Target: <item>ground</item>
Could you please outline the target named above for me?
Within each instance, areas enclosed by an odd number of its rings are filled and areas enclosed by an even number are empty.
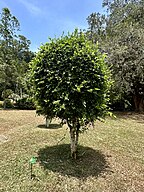
[[[53,120],[50,128],[46,129],[44,125],[45,121],[43,117],[35,115],[35,111],[9,110],[0,110],[0,168],[1,172],[0,177],[0,192],[31,192],[89,192],[142,192],[144,188],[144,161],[143,157],[144,153],[144,114],[124,113],[117,113],[117,118],[107,118],[105,122],[96,121],[94,129],[91,127],[88,131],[80,135],[78,160],[72,161],[70,157],[69,132],[65,124],[62,128],[57,120]],[[30,165],[29,161],[33,156],[37,157],[37,162],[33,166],[33,178],[31,179]]]

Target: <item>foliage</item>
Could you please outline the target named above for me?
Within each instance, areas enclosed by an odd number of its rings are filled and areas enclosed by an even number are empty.
[[[107,112],[107,108],[106,104],[108,101],[107,94],[110,85],[109,80],[109,76],[107,67],[104,61],[105,55],[100,54],[97,46],[92,46],[90,42],[86,40],[84,34],[80,34],[76,31],[71,35],[66,36],[59,39],[53,39],[50,43],[46,43],[43,47],[42,45],[37,57],[32,61],[32,76],[34,85],[35,97],[37,103],[45,109],[48,116],[56,116],[67,119],[71,123],[76,117],[82,119],[86,119],[91,122],[94,118],[98,118],[103,116]]]
[[[6,107],[4,108],[13,108],[14,106],[11,101],[11,100],[7,98],[7,99],[4,100],[3,105],[4,106]]]
[[[33,101],[28,98],[21,98],[23,99],[19,99],[17,100],[15,105],[17,109],[22,109],[31,110],[35,109],[35,106],[33,102],[31,102]]]
[[[50,42],[42,46],[36,57],[33,61],[31,65],[31,73],[34,86],[35,99],[38,105],[43,109],[43,113],[50,118],[54,117],[58,117],[62,119],[66,119],[69,127],[73,131],[78,133],[80,128],[82,128],[85,124],[85,122],[89,123],[97,119],[103,118],[107,114],[108,110],[107,104],[109,100],[108,95],[109,89],[111,84],[109,71],[105,62],[105,56],[100,53],[96,44],[96,46],[91,43],[82,32],[79,33],[76,29],[75,32],[66,36],[56,39],[50,39]]]
[[[28,68],[28,63],[31,59],[33,57],[33,53],[29,51],[29,49],[30,41],[26,39],[27,38],[21,35],[18,35],[20,28],[20,24],[16,17],[12,15],[9,9],[7,8],[3,8],[1,13],[0,24],[0,83],[1,89],[0,87],[0,92],[4,91],[7,89],[12,89],[15,93],[20,95],[25,88],[24,85],[23,87],[25,74],[27,72]]]
[[[14,101],[15,102],[19,100],[20,98],[21,97],[17,94],[13,93],[11,94],[10,94],[8,98]]]
[[[123,1],[125,0],[110,1],[104,0],[103,4],[107,9],[108,14],[105,20],[105,28],[104,30],[105,34],[105,38],[103,38],[103,51],[108,52],[108,60],[111,65],[112,63],[112,69],[113,77],[115,81],[113,92],[119,98],[128,97],[129,102],[133,97],[133,103],[135,103],[135,109],[140,111],[144,111],[144,56],[143,52],[144,42],[144,21],[143,23],[144,17],[144,0],[136,0],[138,1],[133,0]],[[101,27],[98,29],[102,31]]]
[[[11,89],[7,89],[2,92],[2,97],[3,99],[8,98],[12,93],[13,95],[13,91]]]
[[[88,25],[89,26],[87,31],[87,35],[90,40],[94,43],[96,43],[98,41],[100,45],[101,48],[104,41],[106,33],[105,32],[106,20],[106,16],[104,14],[100,14],[99,12],[97,13],[93,13],[89,15],[87,19]]]
[[[3,84],[3,90],[5,91],[10,84],[11,84],[13,79],[15,79],[15,70],[16,72],[15,62],[13,58],[13,40],[16,34],[16,30],[19,30],[19,23],[17,19],[13,16],[11,14],[8,8],[4,8],[2,11],[1,15],[0,26],[0,80]]]
[[[135,105],[135,109],[140,111],[144,111],[144,56],[143,52],[144,44],[144,26],[143,22],[144,18],[144,9],[142,1],[130,1],[119,5],[119,9],[117,8],[119,4],[111,4],[110,8],[111,12],[109,21],[108,30],[109,31],[108,35],[110,39],[113,34],[113,41],[109,40],[109,47],[112,47],[109,49],[110,61],[113,64],[113,71],[114,77],[116,81],[116,86],[119,87],[119,91],[133,97]]]

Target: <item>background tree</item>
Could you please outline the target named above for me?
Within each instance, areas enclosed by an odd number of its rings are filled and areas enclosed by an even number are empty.
[[[1,15],[0,26],[0,56],[1,60],[0,67],[1,77],[0,79],[2,80],[1,82],[3,85],[3,91],[5,92],[7,88],[8,87],[9,87],[12,81],[15,77],[15,68],[12,51],[13,47],[13,39],[14,39],[16,35],[16,31],[19,30],[19,23],[17,19],[13,16],[11,14],[9,10],[10,9],[4,8],[2,11]]]
[[[2,11],[0,21],[0,83],[1,87],[0,94],[6,91],[6,89],[11,89],[19,95],[21,91],[23,86],[23,79],[24,75],[28,68],[28,62],[32,59],[33,55],[29,50],[30,41],[26,39],[27,38],[23,36],[18,34],[20,29],[20,25],[19,22],[15,16],[13,16],[8,8],[3,8]]]
[[[144,111],[144,53],[143,55],[144,46],[144,1],[138,0],[140,1],[124,1],[116,1],[109,3],[108,8],[110,13],[109,16],[109,21],[107,27],[108,41],[108,45],[107,49],[109,53],[109,62],[113,64],[113,70],[114,78],[116,82],[116,87],[119,88],[119,92],[128,96],[132,97],[136,112],[137,111]]]
[[[104,14],[100,14],[99,12],[97,13],[93,13],[89,15],[91,16],[88,16],[87,21],[89,26],[87,31],[87,35],[90,40],[94,43],[96,43],[98,41],[100,46],[102,47],[102,43],[103,43],[106,36],[106,29],[105,31],[106,23],[106,16]]]
[[[107,9],[107,13],[105,27],[105,38],[103,38],[102,49],[108,54],[108,58],[109,62],[112,66],[113,77],[115,81],[113,92],[117,98],[121,98],[129,100],[132,106],[133,102],[135,110],[140,111],[144,111],[144,55],[143,53],[144,47],[144,0],[118,0],[112,1],[104,0],[103,4]]]
[[[17,77],[15,83],[15,91],[22,99],[23,95],[23,91],[25,95],[25,93],[29,93],[27,91],[27,73],[29,69],[29,63],[32,59],[34,57],[34,53],[29,50],[29,47],[31,42],[26,37],[22,35],[18,35],[18,37],[15,41],[14,48],[14,54],[15,56]]]
[[[86,37],[82,32],[80,34],[76,29],[75,32],[64,37],[57,39],[51,39],[50,42],[42,46],[37,54],[36,58],[32,61],[31,70],[32,79],[34,87],[35,98],[37,105],[41,107],[43,115],[51,117],[58,117],[62,119],[65,119],[70,129],[71,145],[71,156],[76,159],[77,148],[79,133],[82,129],[84,129],[87,123],[92,122],[96,119],[102,118],[107,114],[108,110],[107,104],[109,100],[108,98],[108,94],[110,86],[110,76],[109,71],[105,62],[105,56],[100,53],[97,45],[93,45]]]

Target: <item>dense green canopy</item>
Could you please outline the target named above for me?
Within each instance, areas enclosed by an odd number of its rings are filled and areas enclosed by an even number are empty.
[[[86,119],[90,121],[96,118],[102,117],[107,110],[107,103],[108,99],[107,95],[110,85],[108,71],[107,67],[104,61],[106,55],[102,55],[98,50],[98,46],[93,45],[88,41],[83,33],[78,33],[77,30],[72,34],[58,39],[53,39],[41,47],[39,52],[35,58],[32,63],[32,74],[34,85],[35,97],[37,104],[41,106],[44,110],[45,115],[52,116],[57,116],[71,121],[76,118],[82,119]]]

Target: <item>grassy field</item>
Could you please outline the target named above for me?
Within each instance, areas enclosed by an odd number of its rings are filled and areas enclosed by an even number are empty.
[[[69,137],[69,133],[65,125],[61,127],[58,120],[53,121],[50,128],[46,129],[44,125],[45,122],[43,118],[35,115],[35,111],[5,110],[0,110],[0,192],[72,192],[140,192],[144,191],[144,161],[143,157],[144,153],[144,114],[137,114],[127,113],[117,114],[117,119],[113,119],[107,118],[105,123],[95,121],[95,128],[91,128],[85,133],[80,135],[79,148],[79,159],[73,162],[70,157]],[[29,161],[32,156],[37,157],[37,163],[33,165],[33,179],[31,179]]]

